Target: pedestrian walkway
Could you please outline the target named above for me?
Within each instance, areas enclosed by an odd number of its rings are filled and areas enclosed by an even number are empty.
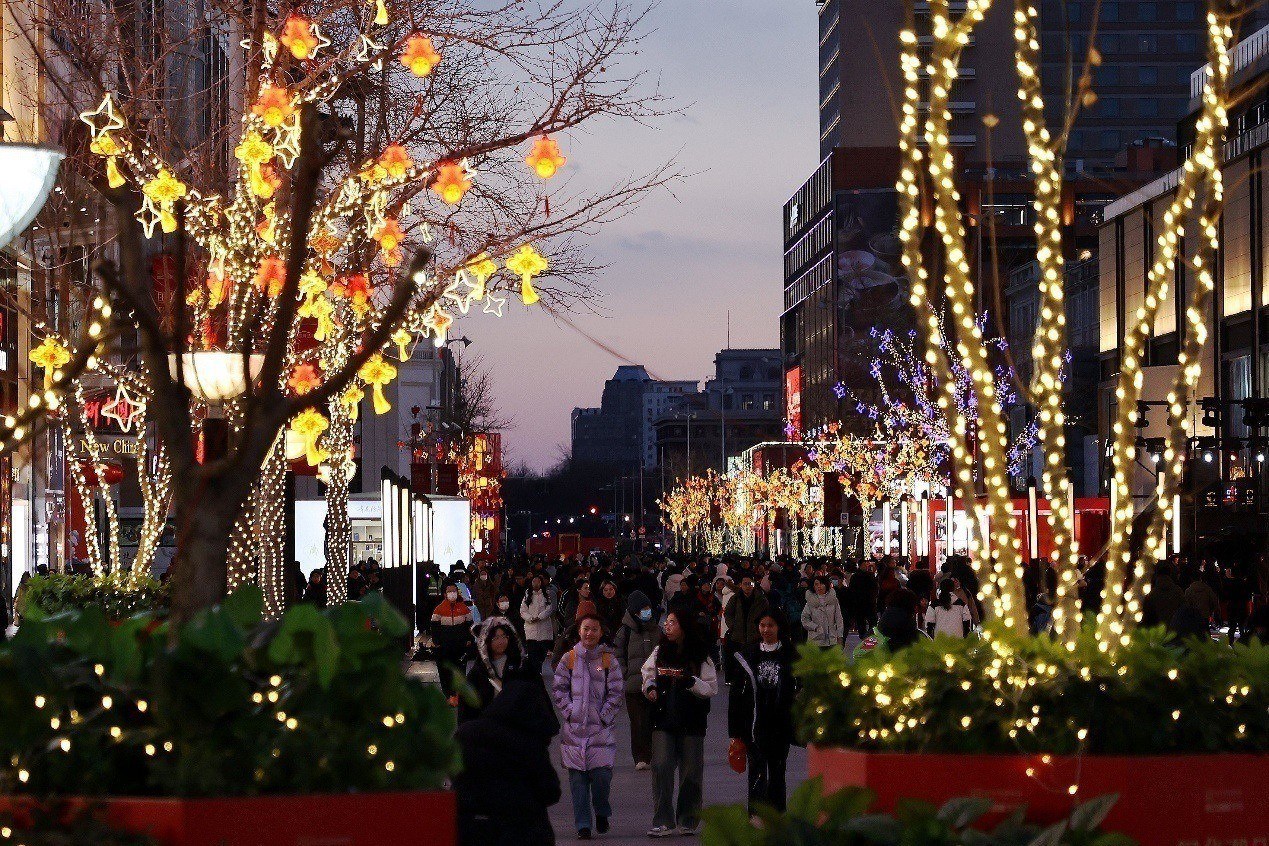
[[[614,813],[611,832],[595,839],[616,846],[651,843],[645,834],[652,824],[652,772],[636,771],[630,752],[628,719],[623,709],[617,725],[618,749],[611,794]],[[723,684],[711,707],[705,751],[705,778],[704,801],[706,806],[744,802],[746,797],[747,775],[733,772],[727,761],[729,739],[727,735],[727,687]],[[563,798],[551,811],[551,818],[559,843],[576,842],[567,776],[561,765],[557,741],[553,749],[553,758],[563,784]],[[788,769],[788,780],[790,791],[804,780],[807,774],[806,751],[795,746],[791,751]],[[670,842],[686,839],[673,837]]]

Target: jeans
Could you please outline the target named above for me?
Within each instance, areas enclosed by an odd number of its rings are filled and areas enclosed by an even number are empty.
[[[571,796],[577,830],[593,829],[592,806],[596,817],[611,818],[612,812],[609,799],[612,776],[612,767],[602,767],[584,771],[568,769]]]
[[[760,803],[769,805],[782,813],[786,808],[786,767],[790,747],[788,743],[752,743],[748,749],[748,775],[749,779],[748,806],[751,816],[755,811],[755,806]]]
[[[704,738],[654,731],[652,737],[652,765],[654,785],[654,826],[696,828],[699,823],[703,791],[704,755]],[[676,769],[678,774],[678,798],[676,810],[674,794]]]
[[[632,756],[636,764],[641,763],[650,763],[652,759],[651,705],[643,693],[638,691],[627,691],[625,696],[628,716],[630,721],[631,747]]]

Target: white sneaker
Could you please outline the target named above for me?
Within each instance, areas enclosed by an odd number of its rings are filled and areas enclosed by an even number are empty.
[[[636,771],[646,771],[650,769],[650,764],[646,762],[640,762],[636,763],[635,767]]]
[[[660,825],[652,828],[647,832],[647,836],[651,838],[663,838],[675,835],[676,831],[674,828],[668,826]]]
[[[692,836],[696,836],[698,832],[697,828],[685,826],[679,826],[677,830],[678,835],[687,837]]]

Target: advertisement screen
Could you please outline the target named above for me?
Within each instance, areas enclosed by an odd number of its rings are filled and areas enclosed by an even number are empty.
[[[836,210],[836,248],[838,376],[848,390],[867,399],[877,386],[871,372],[873,362],[882,356],[881,345],[883,335],[888,332],[905,336],[915,325],[915,317],[909,301],[909,283],[901,263],[901,248],[898,232],[897,193],[891,190],[857,190],[838,193]]]
[[[459,560],[468,564],[471,560],[471,519],[470,502],[465,499],[445,499],[437,497],[429,497],[430,506],[430,559],[439,565],[441,571],[447,574]]]

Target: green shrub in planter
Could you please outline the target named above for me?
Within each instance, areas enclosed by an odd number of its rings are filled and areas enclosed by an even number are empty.
[[[154,839],[120,831],[103,822],[93,808],[72,808],[59,801],[46,804],[34,803],[21,814],[0,814],[0,846],[156,846]]]
[[[88,575],[73,575],[56,573],[32,577],[26,585],[18,611],[24,620],[35,619],[71,610],[81,610],[91,605],[100,607],[108,618],[118,620],[140,613],[165,613],[169,605],[169,594],[167,586],[148,576],[135,576],[125,572],[112,572],[100,576]]]
[[[865,788],[848,788],[824,797],[820,778],[803,783],[790,798],[787,814],[760,807],[758,826],[752,822],[744,805],[718,807],[705,810],[702,842],[707,846],[1132,846],[1136,841],[1117,833],[1098,830],[1117,797],[1099,797],[1076,807],[1068,819],[1046,828],[1026,822],[1020,811],[987,830],[973,829],[991,809],[991,800],[982,797],[954,799],[939,808],[919,801],[903,801],[893,815],[867,813],[875,797]]]
[[[803,686],[798,706],[803,739],[816,745],[890,751],[1009,753],[1026,752],[1120,754],[1259,752],[1269,750],[1269,646],[1257,643],[1232,647],[1200,638],[1175,646],[1163,629],[1137,630],[1129,645],[1112,654],[1101,650],[1090,632],[1070,651],[1052,639],[993,630],[988,638],[924,640],[892,654],[881,650],[863,655],[853,663],[839,651],[804,647],[796,671]]]
[[[311,605],[294,606],[276,623],[263,623],[261,592],[253,588],[236,591],[220,606],[205,610],[173,634],[166,623],[144,614],[113,622],[96,606],[26,622],[13,640],[0,649],[0,792],[71,795],[144,795],[195,797],[426,789],[439,787],[458,765],[453,714],[440,690],[404,675],[398,642],[408,624],[379,594],[323,611]]]

